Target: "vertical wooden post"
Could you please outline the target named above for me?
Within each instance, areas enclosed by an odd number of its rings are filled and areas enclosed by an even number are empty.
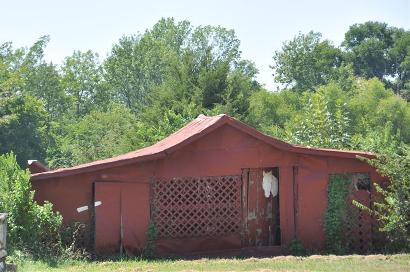
[[[292,176],[293,184],[293,197],[294,223],[294,239],[298,239],[297,234],[297,226],[298,208],[298,178],[297,180],[298,172],[298,168],[297,166],[293,166],[293,178]]]
[[[123,256],[123,252],[124,244],[123,246],[124,240],[123,242],[124,236],[124,232],[123,227],[124,229],[123,223],[123,219],[122,202],[122,192],[120,189],[120,248],[119,250],[120,254],[120,258],[124,257]]]
[[[288,247],[295,236],[294,213],[294,203],[293,180],[293,166],[285,166],[279,168],[279,197],[280,221],[281,239],[281,243],[282,247]]]
[[[95,259],[96,255],[96,217],[95,206],[94,204],[96,200],[95,197],[95,182],[96,184],[95,180],[92,184],[92,190],[91,201],[89,205],[90,209],[90,235],[90,245],[92,253],[92,259]]]
[[[241,239],[242,247],[248,246],[248,226],[247,222],[248,212],[248,191],[249,173],[249,169],[243,169],[241,178],[242,180],[242,197],[241,201],[242,205],[242,224]]]

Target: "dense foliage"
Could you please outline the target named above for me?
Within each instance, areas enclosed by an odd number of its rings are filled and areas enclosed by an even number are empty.
[[[34,195],[30,181],[30,173],[26,170],[21,170],[17,163],[15,155],[11,154],[0,155],[0,210],[8,212],[8,242],[9,246],[8,251],[12,252],[17,249],[33,255],[35,257],[41,257],[54,254],[60,252],[60,228],[62,223],[62,219],[61,215],[54,213],[52,209],[52,204],[47,202],[42,205],[37,204],[33,199]]]
[[[410,250],[410,149],[407,147],[396,153],[388,153],[378,157],[377,159],[368,162],[376,167],[379,173],[389,178],[390,182],[385,187],[375,184],[376,190],[380,193],[382,197],[375,201],[373,210],[361,204],[362,203],[354,202],[358,207],[368,211],[374,215],[381,224],[381,231],[385,233],[389,242],[385,244],[385,249],[391,251],[406,250]]]
[[[338,148],[351,148],[378,151],[384,148],[394,149],[402,143],[410,143],[410,106],[406,100],[409,72],[410,45],[407,31],[376,22],[371,22],[351,26],[342,45],[338,48],[328,40],[323,40],[320,33],[298,34],[293,40],[285,42],[282,49],[274,54],[273,68],[277,82],[285,84],[283,90],[275,92],[266,91],[256,80],[257,70],[252,62],[241,57],[240,43],[233,30],[209,26],[194,27],[187,21],[176,22],[172,19],[161,19],[150,29],[141,34],[121,37],[113,47],[107,58],[101,61],[93,51],[76,51],[58,66],[44,60],[44,52],[50,37],[44,36],[29,48],[14,48],[9,41],[0,46],[0,153],[14,152],[20,165],[24,167],[27,159],[39,159],[53,168],[67,166],[108,157],[148,145],[168,135],[201,113],[210,114],[226,113],[242,120],[269,134],[292,142],[315,146]],[[376,54],[375,45],[383,54],[383,58]]]
[[[240,42],[234,31],[221,27],[206,26],[194,27],[187,21],[177,22],[171,18],[159,20],[154,26],[143,33],[121,37],[103,61],[92,51],[76,51],[59,65],[45,62],[43,55],[50,37],[43,36],[29,48],[14,48],[11,42],[0,44],[0,154],[13,151],[20,166],[24,168],[28,159],[38,159],[53,168],[64,167],[112,156],[152,144],[170,134],[201,113],[209,115],[227,113],[270,135],[295,143],[323,147],[366,150],[383,153],[395,153],[410,142],[410,32],[378,22],[355,24],[348,29],[342,44],[338,47],[315,32],[299,33],[293,40],[284,42],[282,49],[274,53],[273,62],[274,78],[282,89],[275,92],[267,91],[256,79],[258,71],[252,61],[241,58]],[[43,209],[48,213],[51,208],[46,205]],[[2,188],[0,193],[9,192]],[[1,207],[7,211],[11,207]]]
[[[350,204],[347,199],[350,193],[351,179],[348,175],[331,175],[329,179],[328,188],[328,203],[324,220],[324,228],[326,240],[326,248],[328,252],[335,254],[347,254],[349,251],[349,239],[347,230],[350,224],[351,224],[349,216],[349,208]]]

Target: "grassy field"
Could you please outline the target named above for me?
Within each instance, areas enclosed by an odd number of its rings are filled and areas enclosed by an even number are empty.
[[[410,271],[410,254],[401,254],[399,255],[378,255],[360,256],[356,255],[344,256],[321,256],[299,257],[285,256],[269,258],[229,259],[210,259],[188,260],[167,260],[145,261],[137,260],[115,261],[93,262],[68,262],[52,266],[39,262],[24,262],[18,265],[18,271],[93,271],[97,272],[108,271],[128,272],[163,271],[255,271],[263,272],[282,271]]]

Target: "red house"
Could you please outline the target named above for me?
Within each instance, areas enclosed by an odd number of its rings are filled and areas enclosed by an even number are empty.
[[[36,191],[36,200],[41,201],[48,200],[54,204],[54,208],[62,214],[66,224],[73,220],[86,223],[91,229],[96,253],[101,255],[117,253],[123,249],[130,254],[139,254],[146,246],[148,229],[151,222],[156,231],[155,242],[157,255],[217,254],[260,251],[271,254],[285,252],[292,240],[297,239],[306,247],[319,250],[325,247],[325,238],[323,224],[328,198],[327,189],[330,175],[340,173],[354,173],[354,178],[368,177],[372,181],[380,182],[381,178],[372,167],[356,157],[374,157],[371,153],[314,148],[290,144],[268,136],[226,115],[209,117],[201,115],[184,127],[163,140],[151,146],[111,158],[67,168],[32,174],[32,183]],[[364,222],[354,230],[359,247],[363,247],[371,238],[371,227]],[[358,188],[353,197],[370,202],[371,191]],[[365,218],[359,214],[358,221]]]

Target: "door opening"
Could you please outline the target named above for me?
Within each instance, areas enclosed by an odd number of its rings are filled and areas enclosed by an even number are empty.
[[[281,244],[279,204],[279,167],[272,167],[270,168],[252,168],[244,172],[244,180],[246,183],[244,187],[246,191],[246,204],[244,200],[243,206],[246,206],[244,210],[246,214],[245,218],[245,233],[244,246],[275,246]]]

